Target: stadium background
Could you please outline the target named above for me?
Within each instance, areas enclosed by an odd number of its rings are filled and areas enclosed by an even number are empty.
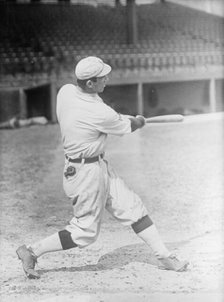
[[[147,116],[174,113],[190,114],[223,111],[223,98],[224,30],[223,5],[221,0],[201,1],[132,1],[104,1],[100,0],[66,1],[23,1],[1,1],[0,26],[0,52],[1,58],[0,83],[0,122],[7,120],[15,116],[25,118],[41,115],[56,123],[55,109],[56,95],[59,88],[65,83],[75,81],[74,74],[75,63],[81,58],[90,55],[98,55],[113,66],[113,70],[109,84],[103,95],[105,101],[121,113],[134,114],[143,114]]]

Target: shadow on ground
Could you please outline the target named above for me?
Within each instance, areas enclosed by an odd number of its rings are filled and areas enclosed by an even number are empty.
[[[143,243],[139,244],[133,244],[121,247],[100,257],[97,263],[92,265],[88,265],[71,267],[64,267],[46,270],[39,270],[39,273],[44,274],[42,273],[57,272],[67,272],[96,271],[100,271],[111,270],[125,266],[133,262],[145,263],[146,264],[157,265],[157,260],[153,254],[150,251],[147,245]],[[165,244],[169,249],[175,252],[179,247],[188,243],[188,240],[184,241],[176,242]]]

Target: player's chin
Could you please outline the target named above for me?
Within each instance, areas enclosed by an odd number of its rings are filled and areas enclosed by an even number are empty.
[[[105,87],[106,86],[102,87],[101,87],[98,92],[101,93],[104,91]]]

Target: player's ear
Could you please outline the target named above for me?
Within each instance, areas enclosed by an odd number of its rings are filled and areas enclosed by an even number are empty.
[[[93,86],[93,82],[90,80],[89,79],[86,83],[86,85],[88,88],[92,88]]]

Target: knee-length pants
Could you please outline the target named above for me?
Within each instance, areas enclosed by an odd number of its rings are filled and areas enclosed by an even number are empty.
[[[71,237],[75,244],[81,248],[87,246],[95,241],[99,233],[103,214],[105,208],[114,217],[124,225],[132,225],[148,214],[146,209],[139,196],[129,188],[123,180],[119,177],[106,160],[100,159],[99,161],[92,163],[70,163],[66,159],[64,173],[67,169],[69,165],[73,167],[74,175],[66,176],[63,177],[63,185],[65,193],[72,201],[74,214],[72,219],[65,229],[71,233]]]

